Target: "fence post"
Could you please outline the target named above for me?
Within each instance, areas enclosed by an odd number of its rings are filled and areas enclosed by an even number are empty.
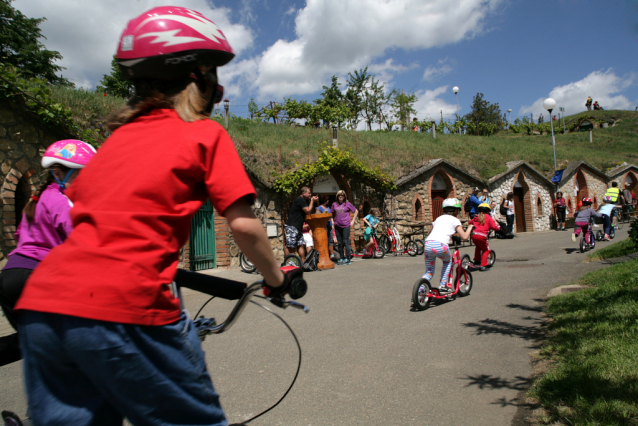
[[[432,131],[433,139],[436,139],[436,124],[433,120],[432,122]]]

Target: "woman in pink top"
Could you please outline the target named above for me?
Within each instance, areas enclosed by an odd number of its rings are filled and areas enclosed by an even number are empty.
[[[336,263],[339,265],[347,265],[351,264],[351,256],[352,258],[350,243],[350,229],[354,224],[354,222],[358,214],[358,210],[347,200],[345,191],[341,190],[337,192],[337,201],[333,204],[331,209],[334,219],[334,227],[338,242],[338,251],[341,259]],[[354,216],[350,219],[350,212],[355,212]]]
[[[46,180],[31,198],[23,209],[21,221],[15,233],[15,238],[18,243],[17,248],[12,251],[0,277],[0,305],[11,325],[17,330],[17,320],[13,310],[31,273],[51,250],[63,242],[71,232],[72,225],[69,213],[72,205],[63,192],[72,184],[80,169],[84,167],[95,153],[95,149],[82,141],[74,140],[62,140],[53,144],[45,151],[42,161],[42,168],[51,168]]]

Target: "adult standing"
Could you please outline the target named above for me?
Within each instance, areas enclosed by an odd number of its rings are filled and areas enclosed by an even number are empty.
[[[513,192],[509,192],[506,197],[505,203],[505,207],[507,210],[506,218],[508,233],[513,234],[513,228],[515,217],[515,210],[513,198],[514,195]]]
[[[589,95],[586,101],[586,106],[588,111],[591,111],[592,101],[591,95],[590,97]]]
[[[348,201],[344,190],[340,190],[337,194],[337,198],[331,208],[334,220],[334,227],[337,239],[340,258],[337,264],[340,265],[348,265],[352,263],[351,260],[352,254],[350,244],[350,228],[353,226],[359,211]],[[354,216],[350,219],[350,212],[354,212]]]
[[[313,197],[309,187],[301,187],[301,193],[293,202],[290,208],[288,220],[284,226],[286,238],[286,244],[284,250],[286,256],[296,249],[301,257],[302,262],[304,262],[306,253],[303,231],[303,226],[305,219],[305,215],[313,213],[315,204],[319,201],[317,196]]]
[[[326,229],[328,237],[328,243],[330,258],[332,259],[334,255],[334,249],[333,228],[333,224],[331,220],[327,222]],[[323,195],[321,199],[321,203],[318,207],[318,210],[322,213],[331,213],[330,207],[328,207],[329,203],[329,195]]]
[[[479,213],[478,211],[478,207],[481,203],[481,201],[478,195],[480,191],[478,187],[474,187],[473,190],[472,194],[470,196],[470,219],[472,219]]]
[[[566,202],[563,196],[562,192],[557,192],[556,197],[554,201],[554,205],[556,213],[557,222],[557,226],[556,231],[561,231],[559,230],[565,231],[566,211],[567,205],[566,207]]]
[[[622,193],[624,201],[627,207],[627,213],[631,213],[633,209],[634,200],[630,188],[630,183],[625,183],[625,188]]]

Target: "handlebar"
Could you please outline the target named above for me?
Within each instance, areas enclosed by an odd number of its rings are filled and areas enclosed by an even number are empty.
[[[217,324],[214,318],[207,318],[202,316],[193,321],[197,328],[200,339],[204,340],[208,334],[220,334],[229,329],[235,322],[253,296],[268,300],[277,307],[284,309],[290,306],[308,313],[310,308],[300,303],[286,300],[283,296],[268,297],[258,296],[254,293],[261,291],[264,284],[264,281],[258,281],[248,286],[244,283],[217,277],[182,270],[178,270],[174,283],[179,287],[189,288],[216,297],[220,297],[229,300],[238,300],[229,315],[221,324]],[[307,285],[303,278],[296,278],[291,287],[301,290],[290,297],[299,298],[304,296]]]

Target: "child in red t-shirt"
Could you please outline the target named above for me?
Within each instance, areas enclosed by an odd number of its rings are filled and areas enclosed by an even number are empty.
[[[65,243],[56,247],[33,272],[17,305],[21,315],[20,336],[27,394],[34,424],[58,425],[121,424],[125,416],[132,424],[173,424],[226,425],[226,420],[207,368],[197,331],[172,290],[181,248],[188,240],[192,218],[207,199],[227,221],[237,245],[262,274],[271,296],[286,293],[292,280],[301,273],[298,268],[281,273],[262,223],[251,209],[256,193],[228,133],[209,117],[215,102],[222,100],[216,70],[235,56],[219,27],[198,12],[180,7],[157,7],[130,21],[121,37],[116,57],[124,78],[133,80],[136,95],[108,121],[113,132],[75,182],[67,195],[75,203],[70,213],[74,229]]]
[[[469,221],[469,224],[475,225],[471,239],[475,245],[474,268],[484,272],[488,266],[488,258],[490,250],[488,244],[488,235],[490,230],[501,230],[500,226],[494,221],[490,215],[491,209],[488,203],[483,203],[478,206],[479,214],[473,219]]]

